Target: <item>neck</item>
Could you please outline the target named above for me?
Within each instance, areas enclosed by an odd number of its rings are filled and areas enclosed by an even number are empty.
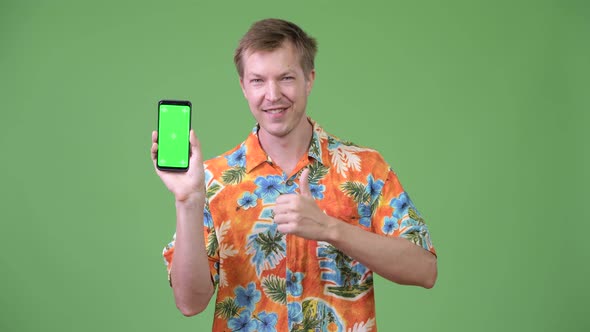
[[[294,131],[283,137],[270,136],[267,132],[259,131],[259,141],[263,149],[272,160],[276,164],[287,174],[291,174],[300,158],[308,153],[309,147],[313,134],[313,127],[306,117],[305,122],[306,125],[301,128],[301,130]]]

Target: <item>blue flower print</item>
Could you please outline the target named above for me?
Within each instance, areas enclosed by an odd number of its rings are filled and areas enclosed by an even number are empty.
[[[362,225],[366,227],[370,227],[371,225],[371,210],[370,205],[366,204],[359,204],[358,208],[358,212],[360,217],[359,223]]]
[[[286,285],[287,293],[291,295],[296,297],[301,295],[303,290],[302,284],[303,276],[304,278],[304,273],[298,272],[293,273],[290,269],[287,269]]]
[[[383,224],[382,231],[386,234],[392,234],[395,230],[399,228],[398,224],[398,220],[395,218],[389,217],[385,217],[384,222],[384,226]]]
[[[227,159],[228,166],[233,167],[245,167],[246,161],[246,149],[245,145],[242,145],[242,146],[231,154],[226,156],[225,158]]]
[[[289,329],[291,329],[294,324],[297,323],[301,323],[303,320],[303,316],[302,307],[300,303],[296,302],[291,302],[287,304],[288,308],[288,321]]]
[[[390,206],[394,208],[393,216],[398,219],[400,219],[405,215],[408,213],[408,209],[411,207],[411,203],[408,195],[404,192],[402,192],[397,198],[393,198],[390,202]]]
[[[244,209],[248,209],[257,205],[257,202],[258,196],[249,192],[244,192],[242,196],[238,201],[238,205]]]
[[[272,175],[265,177],[257,177],[254,181],[258,188],[253,192],[260,198],[262,198],[264,203],[274,203],[276,199],[280,194],[284,192],[284,183],[282,183],[283,177],[276,175]]]
[[[276,313],[271,313],[267,314],[264,310],[257,315],[258,321],[256,322],[257,324],[258,332],[275,332],[276,330],[276,324],[278,320],[278,317]]]
[[[234,317],[229,319],[228,323],[228,327],[233,331],[248,332],[252,332],[256,331],[258,325],[256,321],[252,319],[250,310],[245,310],[240,313],[238,317]]]
[[[249,311],[254,311],[255,304],[260,301],[261,297],[261,292],[257,290],[254,282],[250,282],[247,289],[239,286],[233,291],[236,295],[236,303],[242,307],[246,307]]]
[[[325,191],[325,187],[324,185],[316,184],[311,184],[310,183],[309,188],[314,199],[320,200],[324,198],[323,192]]]
[[[367,181],[366,192],[370,194],[371,199],[371,203],[372,202],[379,196],[384,185],[384,181],[380,180],[375,181],[372,176],[371,174],[367,177]]]
[[[261,213],[259,217],[260,219],[265,220],[263,219],[267,219],[269,220],[273,218],[273,213],[274,213],[272,208],[265,208]]]

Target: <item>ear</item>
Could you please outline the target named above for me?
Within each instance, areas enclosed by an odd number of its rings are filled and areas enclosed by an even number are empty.
[[[311,92],[315,79],[315,69],[312,69],[308,75],[308,76],[306,79],[306,92],[308,96]]]

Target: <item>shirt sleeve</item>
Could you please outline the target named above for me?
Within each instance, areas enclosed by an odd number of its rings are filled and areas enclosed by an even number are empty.
[[[411,200],[408,194],[403,188],[397,176],[393,170],[389,168],[379,196],[373,216],[372,231],[375,233],[387,236],[402,237],[427,250],[436,255],[436,251],[433,246],[428,228],[424,220]]]
[[[219,280],[219,246],[217,237],[209,207],[209,202],[207,201],[205,205],[204,214],[204,219],[203,232],[209,264],[209,268],[211,275],[211,279],[216,287]],[[167,271],[169,284],[172,286],[172,284],[170,272],[174,253],[176,234],[174,234],[173,239],[169,244],[165,246],[162,253]]]

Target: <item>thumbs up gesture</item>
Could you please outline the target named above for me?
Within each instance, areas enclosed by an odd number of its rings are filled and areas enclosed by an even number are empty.
[[[301,173],[299,187],[299,194],[285,194],[278,197],[274,209],[274,222],[278,224],[278,230],[283,233],[288,234],[293,234],[311,240],[327,241],[329,237],[330,224],[334,221],[320,209],[313,198],[309,185],[309,169],[306,169]]]

